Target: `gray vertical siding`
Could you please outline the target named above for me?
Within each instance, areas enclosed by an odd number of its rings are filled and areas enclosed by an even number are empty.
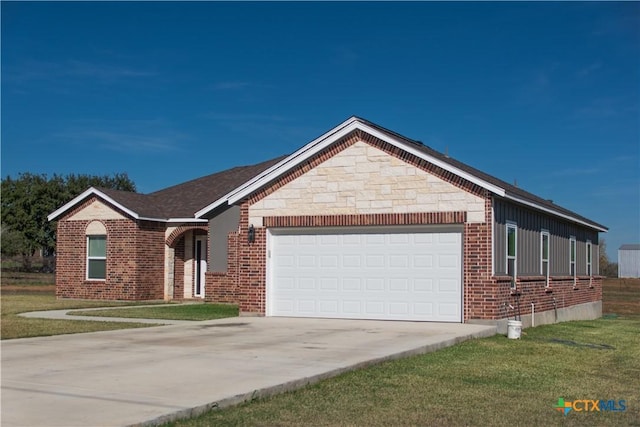
[[[640,277],[640,250],[620,249],[618,252],[618,277],[622,278],[627,277],[632,278],[636,277]]]
[[[209,246],[211,249],[209,255],[209,271],[220,272],[226,272],[228,267],[228,233],[234,231],[238,230],[240,218],[240,206],[231,206],[228,209],[209,220]]]
[[[576,270],[578,275],[586,275],[586,240],[592,240],[592,274],[598,274],[598,233],[589,229],[568,222],[501,200],[494,200],[494,246],[495,250],[494,263],[495,274],[500,275],[506,274],[506,223],[511,222],[516,223],[518,228],[517,241],[518,276],[532,276],[541,274],[540,266],[541,260],[541,240],[540,235],[542,230],[547,230],[550,235],[549,249],[550,275],[568,275],[570,271],[570,236],[576,236]]]

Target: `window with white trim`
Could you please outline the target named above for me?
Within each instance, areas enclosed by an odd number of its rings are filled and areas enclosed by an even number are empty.
[[[592,276],[592,242],[589,240],[587,240],[586,245],[586,272],[587,276]]]
[[[106,235],[87,235],[87,280],[106,280]]]
[[[571,235],[570,240],[570,264],[569,266],[570,274],[574,279],[575,281],[576,275],[576,237]]]
[[[512,276],[511,286],[512,290],[516,288],[517,264],[517,225],[514,223],[506,223],[506,257],[507,275]]]
[[[549,254],[550,248],[550,235],[548,231],[542,229],[541,234],[541,265],[540,270],[541,274],[545,277],[545,286],[547,287],[549,286],[550,266],[549,260],[550,258]]]

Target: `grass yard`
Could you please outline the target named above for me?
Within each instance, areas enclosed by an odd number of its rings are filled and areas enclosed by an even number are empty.
[[[158,325],[130,322],[104,322],[77,320],[58,320],[29,318],[19,317],[18,313],[33,311],[65,309],[80,309],[100,307],[117,307],[145,304],[140,302],[118,302],[75,300],[57,300],[55,296],[55,275],[48,273],[30,273],[3,271],[0,285],[1,301],[0,306],[1,316],[0,335],[1,339],[9,339],[112,330],[129,328],[150,327]],[[168,319],[177,320],[207,320],[238,316],[238,310],[236,306],[217,304],[169,304],[163,307],[143,307],[81,312],[74,313],[94,316]]]
[[[2,271],[0,290],[1,299],[0,304],[1,317],[0,332],[0,339],[9,339],[110,330],[154,326],[149,324],[63,320],[38,319],[19,317],[18,313],[33,311],[73,308],[85,308],[128,305],[125,303],[112,303],[101,301],[56,300],[55,295],[55,275],[50,273],[28,273],[8,271]]]
[[[211,320],[232,317],[237,317],[239,313],[238,307],[234,305],[216,304],[172,304],[164,306],[128,308],[69,312],[69,314],[74,315],[138,318],[168,319],[173,320],[189,320],[196,321]]]
[[[604,295],[605,318],[593,321],[570,322],[527,329],[520,340],[509,340],[503,336],[469,341],[437,352],[383,364],[349,373],[312,385],[300,390],[222,410],[215,410],[198,418],[167,424],[173,427],[186,427],[219,425],[282,426],[312,425],[317,426],[347,425],[368,426],[396,425],[481,426],[589,425],[608,426],[640,425],[640,280],[631,281],[608,280],[605,284]],[[571,412],[566,416],[554,409],[560,397],[567,401],[586,399],[626,400],[625,412]]]
[[[177,427],[224,425],[276,425],[280,426],[321,425],[477,425],[508,426],[555,425],[640,426],[640,280],[610,278],[604,285],[604,318],[593,321],[571,322],[523,330],[522,340],[509,340],[503,336],[469,341],[437,352],[382,364],[342,375],[296,391],[222,410],[216,410],[197,418],[168,424]],[[17,313],[28,311],[69,308],[85,308],[122,304],[99,301],[56,300],[50,275],[8,276],[3,274],[0,289],[2,296],[2,339],[149,326],[145,324],[20,318]],[[625,400],[627,409],[623,412],[571,412],[565,416],[554,409],[560,397],[567,401],[586,399]],[[198,311],[234,310],[233,315],[238,315],[235,307],[195,304],[182,306],[172,305],[157,308],[158,318],[169,318],[170,314],[202,316]],[[146,307],[142,313],[135,309],[123,309],[128,315],[152,317],[156,307]],[[122,315],[109,310],[108,315]]]
[[[150,324],[85,321],[40,319],[19,317],[18,313],[33,311],[73,308],[81,308],[102,307],[110,305],[122,305],[126,303],[109,303],[102,301],[56,300],[54,293],[38,291],[32,292],[26,291],[14,291],[6,293],[3,291],[0,305],[1,315],[0,335],[3,340],[8,339],[88,332],[111,330],[129,328],[154,326]]]

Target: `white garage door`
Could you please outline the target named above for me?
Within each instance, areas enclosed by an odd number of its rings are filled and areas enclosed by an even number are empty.
[[[402,227],[370,229],[275,229],[268,231],[267,316],[278,316],[370,319],[462,322],[462,284],[461,231],[439,228],[425,229]]]

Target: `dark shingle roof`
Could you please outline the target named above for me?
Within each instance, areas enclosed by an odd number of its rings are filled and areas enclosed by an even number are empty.
[[[206,207],[287,157],[282,156],[254,165],[237,167],[196,179],[148,194],[141,194],[105,189],[98,189],[118,203],[134,212],[140,217],[158,219],[193,218],[195,213]],[[538,209],[548,210],[602,230],[607,228],[571,211],[479,170],[432,149],[418,141],[413,140],[361,118],[352,117],[356,120],[388,136],[398,140],[429,156],[433,157],[485,182],[504,190],[507,198],[535,205]]]
[[[601,229],[607,229],[606,227],[576,213],[567,209],[557,205],[550,200],[544,199],[513,185],[452,158],[432,149],[419,141],[413,140],[370,122],[364,119],[358,118],[362,122],[388,135],[413,145],[419,150],[426,154],[436,158],[478,178],[505,190],[506,194],[535,204],[551,210],[574,218]]]
[[[118,203],[137,213],[141,217],[157,219],[182,218],[193,218],[196,212],[229,192],[285,158],[286,155],[257,164],[248,166],[240,166],[189,181],[148,194],[142,194],[101,188],[97,189]]]

